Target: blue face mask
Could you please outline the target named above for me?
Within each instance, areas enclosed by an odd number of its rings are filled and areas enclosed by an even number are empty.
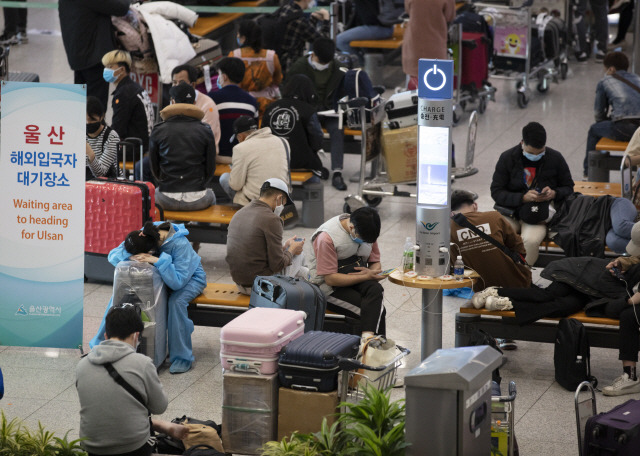
[[[350,232],[350,236],[353,241],[358,244],[364,244],[364,241],[356,236]]]
[[[535,162],[540,160],[541,159],[542,159],[545,154],[545,152],[539,153],[541,154],[536,155],[523,151],[523,153],[524,157],[531,161]]]
[[[115,70],[107,68],[104,68],[103,72],[103,76],[104,80],[108,83],[112,83],[116,81],[118,79],[117,78],[114,73],[115,73]]]
[[[216,81],[216,86],[217,84],[218,89],[222,89],[223,87],[221,81],[222,77],[223,76],[219,75]]]
[[[239,37],[236,37],[237,43],[239,47],[242,47],[243,46],[243,42],[241,41]]]

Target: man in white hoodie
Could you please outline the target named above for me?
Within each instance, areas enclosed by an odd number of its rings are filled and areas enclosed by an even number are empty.
[[[95,346],[91,352],[78,363],[76,371],[76,385],[80,402],[80,437],[88,439],[81,443],[90,455],[152,455],[152,448],[149,444],[151,425],[155,431],[163,432],[180,439],[186,437],[188,430],[185,426],[159,420],[151,420],[150,414],[161,414],[167,409],[168,399],[151,358],[135,352],[145,325],[133,304],[125,304],[121,307],[113,307],[108,314],[105,322],[107,339]]]

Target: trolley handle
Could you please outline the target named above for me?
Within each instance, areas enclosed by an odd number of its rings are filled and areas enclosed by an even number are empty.
[[[372,371],[382,371],[392,366],[406,356],[412,352],[409,349],[396,345],[396,347],[400,352],[395,358],[385,365],[381,366],[371,366],[364,364],[359,361],[355,359],[347,358],[341,358],[338,363],[339,369],[346,371],[352,371],[356,370],[361,369]]]
[[[515,400],[517,393],[516,389],[516,385],[514,381],[510,381],[509,384],[509,394],[506,396],[493,396],[492,399],[493,402],[512,402]]]

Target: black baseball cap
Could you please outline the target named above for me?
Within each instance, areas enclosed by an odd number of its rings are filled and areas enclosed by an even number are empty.
[[[170,88],[169,93],[171,98],[177,103],[181,103],[194,104],[196,96],[195,89],[190,85],[183,81],[177,85]]]
[[[249,116],[241,116],[236,119],[233,124],[233,131],[235,135],[248,131],[257,129],[257,123],[255,119]]]

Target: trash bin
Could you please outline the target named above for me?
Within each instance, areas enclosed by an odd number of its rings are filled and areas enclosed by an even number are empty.
[[[492,371],[501,365],[501,354],[496,350],[488,346],[474,346],[448,349],[439,349],[405,376],[406,398],[406,441],[411,444],[407,449],[406,455],[486,456],[490,453],[491,421],[491,381]]]

